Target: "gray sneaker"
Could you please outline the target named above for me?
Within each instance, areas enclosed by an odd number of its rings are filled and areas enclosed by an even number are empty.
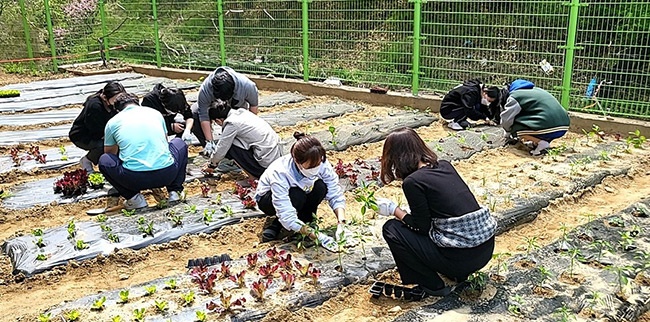
[[[125,201],[124,204],[125,209],[129,210],[138,209],[144,208],[148,206],[148,205],[145,198],[144,197],[140,192],[133,197],[132,198]]]

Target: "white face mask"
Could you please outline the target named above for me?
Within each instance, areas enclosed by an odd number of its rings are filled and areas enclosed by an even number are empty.
[[[309,169],[305,169],[301,167],[299,167],[299,171],[306,177],[311,179],[312,178],[316,177],[318,175],[320,168],[320,164],[319,166]]]
[[[481,103],[483,105],[489,106],[490,104],[490,103],[486,98],[482,98]]]

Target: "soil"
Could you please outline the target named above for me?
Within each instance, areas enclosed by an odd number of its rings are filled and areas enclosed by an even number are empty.
[[[267,219],[260,218],[247,220],[235,225],[225,227],[215,233],[185,236],[176,241],[147,247],[138,251],[120,250],[109,256],[66,265],[30,278],[11,274],[11,266],[7,256],[0,256],[0,300],[5,313],[0,317],[0,321],[31,321],[40,313],[55,305],[106,290],[122,288],[159,278],[187,272],[185,266],[189,259],[212,256],[226,252],[234,259],[277,243],[260,244],[260,233]],[[558,200],[542,210],[535,221],[515,228],[497,237],[495,253],[521,254],[525,252],[522,246],[526,238],[536,237],[540,246],[550,244],[562,235],[561,225],[571,228],[622,209],[650,194],[650,174],[647,155],[640,150],[632,152],[639,155],[627,175],[606,178],[601,184]],[[490,187],[504,195],[511,193],[501,182],[516,180],[519,188],[517,193],[535,193],[553,185],[542,176],[531,177],[529,171],[531,163],[541,166],[553,166],[551,157],[531,158],[526,150],[516,147],[506,147],[481,152],[466,160],[452,162],[480,199],[478,190],[481,186]],[[323,321],[327,322],[360,321],[391,321],[406,310],[436,300],[430,297],[423,302],[407,302],[386,298],[372,299],[368,292],[370,282],[343,287],[337,296],[314,308],[301,308],[293,312],[281,306],[268,314],[264,321]],[[102,206],[107,201],[100,199],[67,205],[55,205],[15,211],[0,208],[0,240],[28,233],[35,228],[45,229],[65,224],[72,217],[78,221],[93,220],[85,215],[85,210]],[[364,110],[328,120],[306,122],[290,127],[275,128],[283,138],[288,138],[296,131],[315,132],[329,127],[393,113],[398,109],[360,104],[364,106]],[[381,155],[383,141],[352,147],[345,151],[327,153],[328,160],[333,163],[340,159],[347,163],[358,159],[374,159]],[[428,142],[447,137],[450,132],[440,121],[415,130]],[[5,178],[0,188],[6,188],[27,180],[60,175],[60,170],[27,174],[14,174]],[[314,97],[306,101],[261,110],[261,114],[315,104],[336,101],[334,97]],[[399,182],[394,182],[377,190],[376,196],[404,201]],[[573,146],[579,151],[587,148],[583,135],[570,133],[552,144]],[[231,189],[241,177],[228,175],[218,180],[211,194]],[[355,201],[353,191],[346,194],[348,217],[359,216],[361,205]],[[0,84],[31,81],[35,78],[0,73]],[[400,284],[399,274],[393,269],[374,277],[378,280]],[[323,215],[325,226],[335,223],[334,217],[328,206],[322,203],[319,213]],[[200,188],[196,181],[187,185],[188,195],[200,195]],[[55,146],[70,143],[63,139],[55,142],[38,142],[39,146]],[[505,202],[494,206],[496,211],[509,207]],[[372,223],[376,231],[383,221]],[[650,321],[650,315],[646,315],[638,321]],[[598,166],[607,167],[607,162],[600,162]],[[192,148],[191,153],[196,154],[200,149]],[[492,270],[493,261],[485,270]],[[154,204],[152,197],[148,196],[150,204]]]

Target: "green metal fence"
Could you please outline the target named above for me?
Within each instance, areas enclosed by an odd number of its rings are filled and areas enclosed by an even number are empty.
[[[649,118],[650,44],[650,1],[610,0],[588,3],[583,0],[399,0],[387,1],[363,0],[32,0],[0,2],[0,28],[7,31],[1,42],[0,60],[6,68],[33,57],[53,68],[65,62],[98,61],[102,52],[110,59],[189,69],[212,69],[225,63],[243,72],[320,81],[332,77],[338,78],[345,84],[363,87],[377,85],[419,93],[443,93],[464,80],[478,77],[490,84],[501,85],[516,78],[526,78],[555,94],[565,107],[580,111]]]

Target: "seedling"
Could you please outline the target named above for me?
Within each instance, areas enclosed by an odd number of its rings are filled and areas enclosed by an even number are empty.
[[[285,271],[289,271],[293,270],[292,260],[292,256],[291,254],[288,254],[284,255],[280,255],[280,258],[277,265],[279,268],[283,268]]]
[[[125,209],[120,210],[125,217],[129,217],[133,216],[136,212],[136,209],[129,210]]]
[[[645,251],[640,251],[635,254],[634,258],[642,261],[642,265],[641,269],[644,270],[648,270],[650,267],[650,253]]]
[[[135,309],[133,312],[133,317],[134,321],[140,322],[144,322],[144,320],[146,309],[144,308],[140,308],[142,309]]]
[[[61,155],[61,160],[63,161],[67,161],[68,159],[67,153],[66,149],[64,145],[60,145],[58,148]]]
[[[157,202],[156,207],[158,209],[164,209],[168,207],[169,207],[169,201],[166,199],[162,199]]]
[[[310,263],[307,265],[303,265],[299,262],[298,261],[294,261],[294,265],[296,268],[301,274],[304,277],[308,276],[311,269],[312,269],[313,265],[314,264]]]
[[[624,291],[624,286],[626,286],[629,282],[629,280],[627,274],[629,274],[635,269],[631,266],[627,265],[623,266],[618,266],[613,265],[605,267],[605,270],[611,271],[615,273],[617,276],[618,291],[617,292],[622,294]]]
[[[51,313],[46,313],[48,314],[42,313],[41,313],[38,318],[39,322],[50,322],[51,320]]]
[[[183,306],[187,306],[192,304],[194,302],[195,294],[194,292],[190,290],[188,293],[182,294],[181,298],[183,302]]]
[[[156,307],[157,311],[161,313],[167,310],[168,308],[168,302],[166,301],[159,301],[155,300],[154,303]]]
[[[3,199],[5,199],[12,196],[13,194],[8,190],[0,190],[0,200]]]
[[[632,237],[636,237],[640,235],[643,231],[643,228],[637,225],[632,225],[630,228],[629,235]]]
[[[246,196],[243,200],[241,200],[242,203],[244,208],[247,209],[255,209],[256,205],[256,201],[250,196]]]
[[[88,177],[88,181],[90,184],[91,188],[96,189],[100,189],[104,186],[105,182],[105,178],[104,177],[101,173],[97,172],[89,174]]]
[[[172,227],[178,227],[183,225],[183,221],[184,217],[181,215],[173,215],[169,218],[172,222]]]
[[[621,247],[623,251],[628,251],[633,250],[637,247],[634,246],[634,237],[631,236],[630,232],[625,231],[623,232],[619,232],[621,239],[619,242],[619,244]]]
[[[368,241],[363,234],[359,231],[355,231],[353,238],[357,239],[358,240],[360,244],[362,249],[363,257],[362,259],[366,260],[365,243]]]
[[[625,226],[625,222],[624,221],[621,217],[617,216],[615,216],[608,221],[608,224],[613,227],[623,227]]]
[[[191,278],[192,278],[192,282],[196,283],[201,291],[207,294],[212,294],[214,286],[218,276],[217,275],[218,271],[216,270],[208,269],[207,266],[198,266],[193,268],[190,274]]]
[[[36,259],[40,261],[44,261],[47,260],[47,255],[43,254],[38,254],[36,258]]]
[[[631,145],[638,149],[642,148],[642,146],[645,142],[646,141],[646,137],[642,135],[638,129],[633,132],[629,132],[629,135],[626,140],[628,146]]]
[[[166,286],[165,287],[166,289],[175,290],[177,288],[177,284],[175,279],[171,279],[165,282]]]
[[[507,263],[505,261],[506,258],[511,256],[511,254],[509,253],[495,253],[492,255],[492,259],[497,261],[495,266],[494,266],[496,270],[496,275],[500,275],[501,271],[507,271],[508,267]]]
[[[599,159],[603,161],[607,161],[611,160],[611,159],[608,152],[605,150],[601,150],[599,154]]]
[[[469,284],[470,289],[476,291],[481,292],[485,287],[489,278],[488,278],[487,274],[481,271],[476,271],[478,272],[473,273],[469,276],[467,280]]]
[[[112,243],[119,243],[120,241],[119,237],[116,234],[110,233],[107,235],[107,239]]]
[[[100,229],[105,232],[111,232],[112,230],[112,228],[110,226],[102,224],[100,224]]]
[[[201,184],[201,193],[203,198],[207,198],[209,197],[208,195],[211,189],[209,185],[205,182]]]
[[[580,252],[580,249],[576,248],[572,248],[567,252],[566,253],[570,258],[569,275],[573,276],[573,270],[575,263],[576,259],[582,258],[582,256]]]
[[[242,270],[242,271],[234,275],[230,275],[229,278],[232,281],[236,283],[239,288],[241,288],[245,287],[245,278],[246,270]]]
[[[321,272],[319,269],[315,268],[311,268],[308,273],[309,278],[310,277],[313,284],[316,285],[318,284],[318,280],[321,274]]]
[[[77,250],[81,250],[86,249],[90,246],[87,244],[82,240],[77,240],[74,246],[74,248]]]
[[[569,308],[566,305],[566,303],[563,303],[561,308],[556,309],[554,313],[558,318],[559,320],[557,321],[566,322],[577,319],[574,312]]]
[[[232,207],[228,205],[225,205],[220,209],[223,213],[224,211],[225,216],[228,217],[228,218],[233,216],[234,214]]]
[[[260,279],[257,281],[252,283],[250,290],[251,295],[257,300],[260,301],[264,301],[265,293],[267,289],[271,284],[272,283],[272,279]]]
[[[284,282],[284,285],[282,289],[287,291],[293,288],[294,283],[296,278],[295,274],[290,273],[280,272],[281,277],[283,282]]]
[[[197,212],[197,208],[196,205],[187,205],[186,207],[185,205],[184,211],[187,213],[195,214]]]
[[[222,262],[219,270],[223,278],[227,278],[231,275],[230,271],[230,267],[231,267],[229,262]]]
[[[106,222],[108,218],[105,214],[101,214],[96,217],[96,221],[100,223]]]
[[[220,193],[219,193],[214,197],[216,198],[209,203],[216,205],[221,205],[222,203],[222,197]]]
[[[525,307],[526,303],[523,297],[519,295],[515,295],[510,301],[510,303],[508,307],[508,311],[512,314],[520,318],[523,314],[522,307]]]
[[[466,137],[461,135],[460,134],[457,138],[457,139],[459,143],[459,144],[464,145],[466,142]]]
[[[65,320],[69,322],[76,321],[78,321],[80,316],[80,312],[77,310],[72,310],[65,313],[64,314]]]
[[[248,267],[249,269],[253,269],[256,267],[257,263],[259,257],[257,253],[250,253],[252,254],[248,254],[246,258],[247,259]]]
[[[273,248],[269,248],[266,252],[266,256],[270,259],[269,260],[273,262],[277,262],[279,261],[281,256],[285,254],[286,254],[286,250],[282,250],[278,251],[276,247],[271,247]]]
[[[532,252],[540,247],[538,243],[537,242],[538,237],[536,236],[532,237],[525,237],[525,245],[526,257],[529,257],[531,252]]]
[[[39,228],[35,228],[37,229],[33,229],[32,232],[33,235],[39,237],[39,236],[43,236],[43,230]]]
[[[258,271],[259,275],[265,278],[270,277],[272,277],[273,273],[280,267],[278,265],[274,265],[266,264],[260,267]]]
[[[434,146],[434,149],[438,152],[443,152],[444,150],[444,149],[440,144],[436,143]]]
[[[149,236],[154,237],[153,221],[151,221],[147,223],[139,223],[138,228],[138,230],[144,234],[143,238],[144,237]],[[144,217],[139,217],[142,218]]]
[[[67,224],[68,239],[73,239],[76,235],[76,226],[74,222],[74,219],[73,219]]]
[[[105,307],[104,302],[105,304],[106,298],[105,296],[102,297],[94,301],[91,307],[91,310],[95,310],[100,311],[104,309]]]
[[[603,303],[604,303],[603,296],[603,294],[597,291],[592,291],[589,295],[589,299],[587,309],[592,312],[596,311],[595,310],[595,307]]]
[[[34,240],[35,245],[39,248],[42,248],[46,246],[44,242],[42,237],[39,237],[35,242]]]
[[[152,285],[148,286],[144,286],[145,292],[146,292],[146,296],[150,296],[154,294],[156,291],[156,287],[155,285]]]
[[[120,302],[121,303],[127,303],[129,299],[129,291],[127,290],[123,290],[119,292]]]
[[[208,210],[208,209],[204,209],[203,214],[203,221],[206,225],[210,225],[208,224],[213,221],[213,215],[215,212],[215,210],[209,211]]]
[[[65,172],[63,178],[56,180],[54,184],[54,193],[61,193],[65,198],[70,197],[77,196],[83,194],[87,191],[88,183],[88,175],[86,170],[82,169],[80,169],[70,172]]]
[[[361,220],[365,221],[365,215],[368,210],[372,210],[375,212],[379,212],[379,207],[378,207],[376,198],[374,195],[375,191],[371,189],[374,185],[374,182],[367,184],[363,181],[360,188],[355,189],[354,193],[354,197],[357,202],[361,202],[362,206],[360,211],[363,219]]]
[[[111,321],[114,322],[122,322],[122,320],[121,316],[117,315],[119,316],[115,316],[111,318]]]
[[[204,322],[207,321],[207,314],[205,312],[201,311],[197,311],[195,312],[196,316],[196,321],[200,322]]]
[[[536,268],[538,275],[536,279],[538,287],[544,287],[542,286],[553,277],[553,275],[551,271],[544,266],[540,265]]]
[[[341,272],[344,270],[342,261],[342,257],[345,250],[344,248],[347,242],[346,238],[344,234],[341,234],[336,241],[337,245],[338,253],[337,251],[338,257],[338,266]]]
[[[328,130],[331,136],[330,142],[335,149],[339,148],[338,147],[338,143],[337,138],[338,132],[335,126],[331,125],[328,128]]]
[[[572,241],[571,240],[568,236],[568,235],[570,228],[564,223],[560,223],[560,229],[562,233],[561,239],[559,240],[566,242]]]
[[[482,141],[487,142],[489,137],[488,136],[486,133],[482,133],[480,137]]]

